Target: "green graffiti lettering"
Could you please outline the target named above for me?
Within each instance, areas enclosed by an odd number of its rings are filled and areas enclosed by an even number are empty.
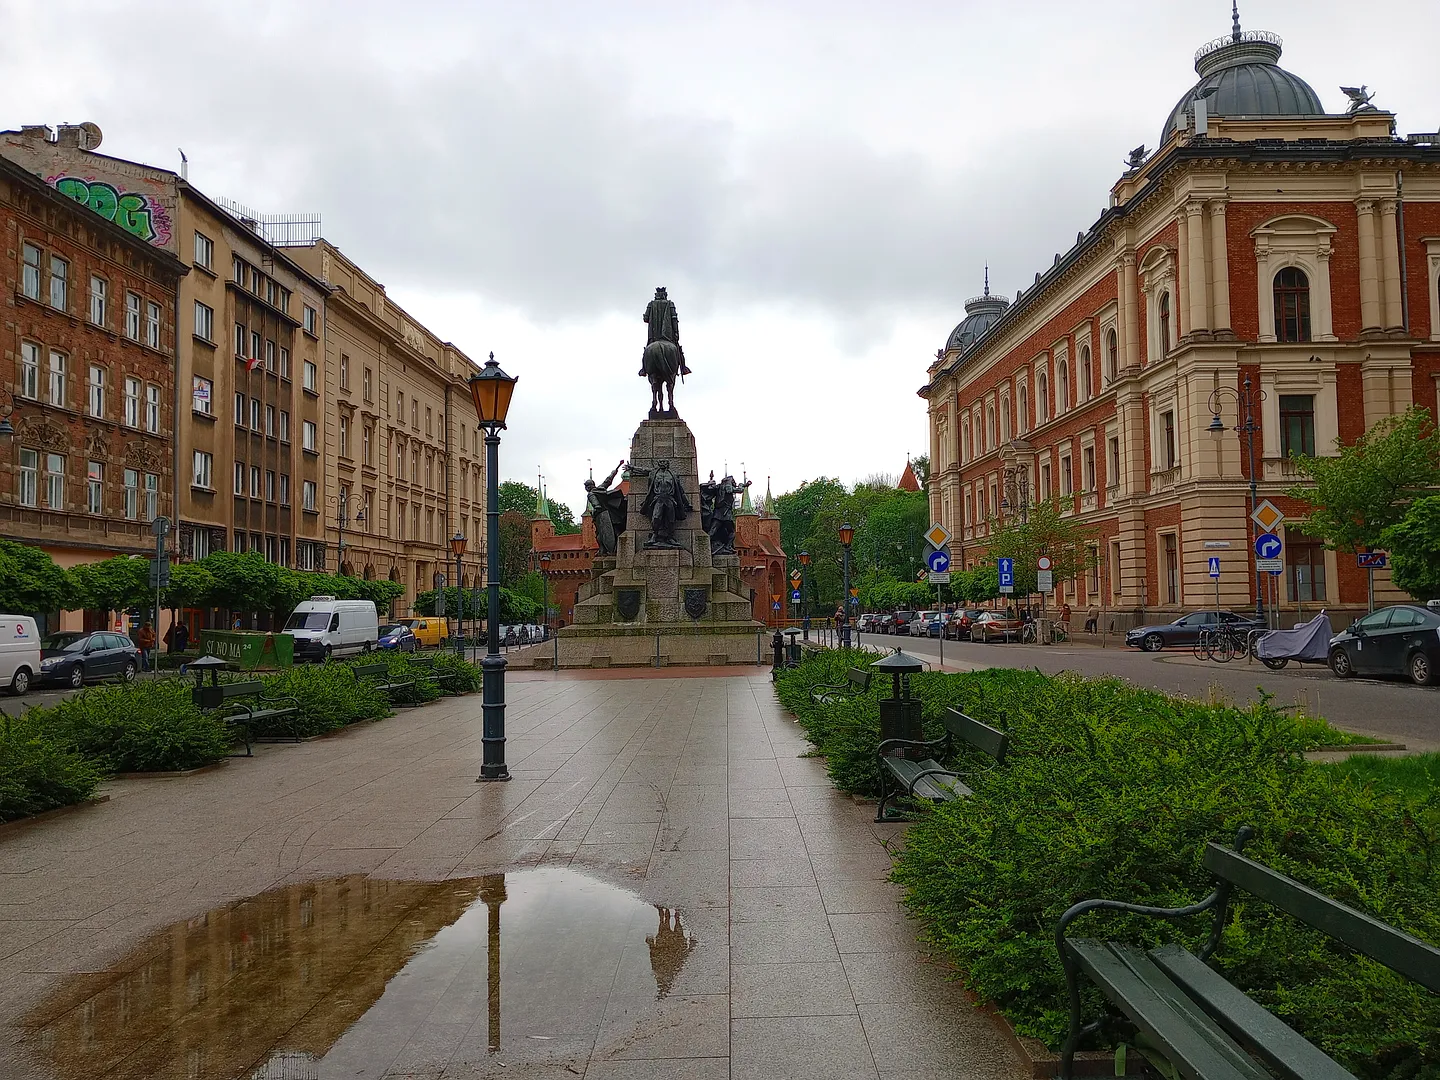
[[[118,195],[115,188],[107,184],[93,181],[89,186],[88,204],[92,210],[107,220],[114,221],[116,216],[118,201]]]
[[[56,181],[55,187],[58,192],[78,202],[88,204],[89,196],[89,186],[85,181],[71,177],[65,177]]]
[[[152,240],[155,234],[151,222],[151,215],[145,199],[141,196],[134,194],[126,194],[119,197],[114,220],[123,228],[138,237],[147,241]]]

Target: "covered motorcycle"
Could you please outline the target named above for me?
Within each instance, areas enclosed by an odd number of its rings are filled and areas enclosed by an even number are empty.
[[[1312,619],[1291,629],[1270,631],[1259,637],[1256,643],[1255,654],[1267,667],[1277,670],[1284,667],[1291,659],[1303,663],[1326,663],[1333,631],[1327,614],[1323,610]]]

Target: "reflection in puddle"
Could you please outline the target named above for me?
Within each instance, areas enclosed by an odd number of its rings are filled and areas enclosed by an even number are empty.
[[[448,1062],[564,1063],[586,1061],[607,1016],[627,1015],[668,995],[698,942],[674,910],[646,904],[635,895],[570,870],[554,868],[444,882],[378,881],[359,875],[286,887],[222,908],[155,934],[107,973],[74,976],[25,1018],[36,1050],[63,1080],[150,1080],[293,1080],[395,1074],[436,1076]]]

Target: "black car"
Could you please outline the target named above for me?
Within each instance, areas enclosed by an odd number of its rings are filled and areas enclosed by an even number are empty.
[[[133,680],[140,667],[140,651],[131,639],[119,633],[97,631],[93,632],[60,632],[43,639],[40,670],[36,683],[41,686],[63,685],[78,689],[87,681],[106,678],[117,678],[126,682]]]
[[[1440,610],[1427,606],[1400,604],[1378,610],[1354,621],[1346,630],[1331,639],[1328,663],[1336,676],[1342,678],[1357,674],[1406,675],[1417,685],[1434,685],[1440,676]]]
[[[1266,629],[1264,621],[1229,611],[1210,609],[1184,615],[1170,623],[1142,626],[1127,631],[1125,645],[1152,652],[1175,646],[1194,646],[1203,630],[1222,625],[1238,630],[1243,634],[1252,629]]]

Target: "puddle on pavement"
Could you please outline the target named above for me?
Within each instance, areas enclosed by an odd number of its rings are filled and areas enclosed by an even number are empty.
[[[597,1038],[624,1037],[662,1009],[699,941],[677,911],[648,904],[631,893],[565,868],[543,868],[443,882],[379,881],[360,875],[285,887],[213,911],[155,934],[107,973],[75,975],[25,1018],[30,1048],[64,1080],[231,1080],[327,1080],[331,1077],[438,1076],[447,1063],[477,1068],[549,1063],[582,1074]]]

